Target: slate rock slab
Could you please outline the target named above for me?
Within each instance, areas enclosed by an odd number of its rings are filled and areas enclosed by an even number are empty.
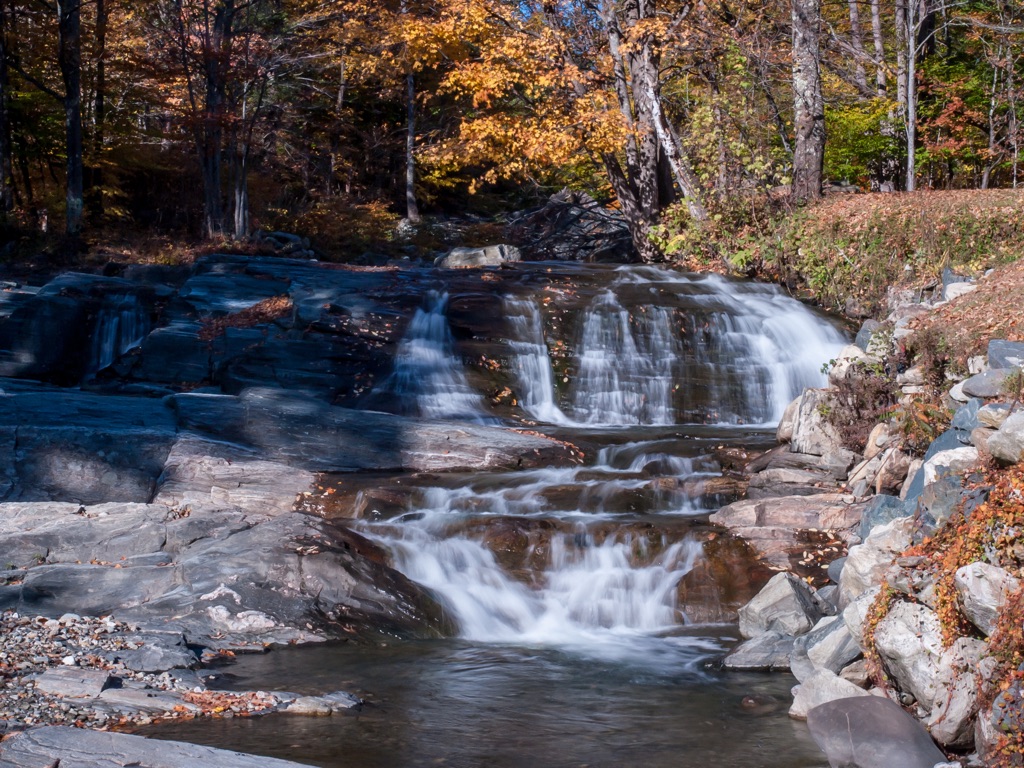
[[[812,737],[826,755],[832,768],[932,768],[937,764],[945,762],[945,756],[935,745],[925,729],[899,706],[888,699],[872,696],[840,699],[817,706],[809,711],[807,721]]]
[[[110,732],[99,732],[61,726],[34,729],[20,733],[0,743],[0,768],[42,768],[55,765],[59,759],[60,765],[77,768],[123,768],[128,765],[150,768],[239,768],[298,768],[304,764],[277,759],[234,752],[179,742],[148,739],[138,736]]]
[[[112,684],[112,678],[107,672],[97,669],[81,669],[73,667],[58,667],[49,669],[39,674],[35,679],[35,685],[37,689],[51,695],[73,698],[93,698],[98,696]]]

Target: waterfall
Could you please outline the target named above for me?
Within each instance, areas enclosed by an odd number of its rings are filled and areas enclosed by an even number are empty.
[[[573,411],[579,421],[586,424],[617,425],[645,424],[660,425],[673,423],[674,415],[671,398],[674,370],[679,353],[678,339],[671,324],[671,311],[663,307],[644,307],[634,315],[625,309],[611,290],[596,298],[585,316],[577,358],[578,366],[572,397]]]
[[[134,294],[119,295],[110,294],[105,296],[97,314],[92,339],[89,373],[96,373],[112,365],[118,357],[141,344],[150,330],[149,313]]]
[[[510,296],[504,299],[504,310],[513,331],[509,341],[512,352],[513,369],[519,383],[519,404],[525,412],[537,420],[557,424],[568,424],[569,420],[555,402],[555,391],[554,376],[548,347],[545,340],[541,312],[536,302],[531,299],[522,299]]]
[[[414,415],[430,418],[484,422],[493,421],[487,415],[481,395],[470,386],[461,361],[456,354],[455,347],[447,316],[448,294],[432,291],[427,294],[425,306],[417,310],[398,346],[392,374],[374,390],[374,397],[395,398],[399,410]]]
[[[403,524],[400,538],[386,540],[395,555],[396,566],[409,577],[439,594],[458,620],[462,637],[476,641],[554,645],[588,645],[612,642],[623,636],[649,635],[670,630],[685,620],[677,606],[677,585],[702,555],[701,543],[688,539],[666,546],[663,551],[643,561],[635,556],[641,545],[628,534],[610,537],[600,544],[583,528],[576,534],[558,534],[551,539],[549,566],[536,576],[538,586],[534,589],[508,576],[485,545],[470,538],[431,531],[431,523]]]
[[[774,285],[732,282],[716,275],[687,275],[653,267],[620,267],[612,284],[595,295],[580,316],[576,338],[567,340],[576,345],[564,412],[557,402],[538,306],[530,300],[507,299],[505,305],[514,337],[510,343],[524,411],[534,418],[556,424],[599,426],[664,425],[679,423],[764,424],[777,423],[787,404],[805,388],[826,385],[821,366],[837,355],[846,341],[840,332]]]

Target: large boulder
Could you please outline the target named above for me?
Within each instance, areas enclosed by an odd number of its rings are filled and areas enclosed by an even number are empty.
[[[875,527],[862,544],[850,548],[841,576],[840,585],[840,605],[846,605],[870,588],[880,584],[893,559],[911,545],[914,528],[913,518],[902,517],[880,526]]]
[[[482,247],[457,247],[435,260],[435,265],[444,269],[494,267],[504,264],[521,261],[522,257],[519,249],[513,246],[504,244]]]
[[[1011,368],[1024,366],[1024,342],[1016,342],[1000,339],[992,339],[989,343],[987,352],[989,365],[994,368]]]
[[[964,613],[971,622],[986,636],[991,635],[996,627],[999,611],[1005,603],[1008,596],[1020,588],[1020,580],[1005,570],[989,563],[976,562],[959,568],[955,575],[955,584]]]
[[[807,721],[812,737],[826,755],[832,768],[930,768],[945,761],[945,755],[938,749],[922,725],[889,699],[873,696],[840,699],[823,704],[808,711]]]
[[[973,468],[979,460],[979,454],[977,448],[970,446],[966,446],[949,450],[941,451],[925,461],[923,466],[924,478],[924,485],[927,486],[946,475],[955,474],[962,474]]]
[[[790,661],[794,643],[794,637],[779,631],[769,631],[742,642],[723,659],[723,666],[728,669],[748,671],[785,671],[790,669]]]
[[[932,710],[939,694],[938,666],[943,655],[941,626],[937,614],[926,606],[897,601],[874,630],[875,647],[889,676],[900,690],[911,694],[927,712]]]
[[[826,405],[830,396],[830,391],[826,389],[806,389],[800,397],[794,422],[791,441],[791,451],[822,456],[843,448],[841,437],[835,428],[826,422],[822,414],[822,407]]]
[[[779,573],[771,579],[757,595],[739,611],[739,631],[744,638],[751,638],[770,632],[779,632],[793,636],[805,633],[813,627],[822,616],[832,612],[832,608],[818,596],[813,588],[790,573]]]
[[[987,648],[986,643],[975,638],[960,638],[942,654],[937,673],[937,689],[939,693],[932,711],[925,723],[934,739],[945,747],[953,749],[966,749],[973,746],[978,693],[978,667]]]
[[[994,368],[971,377],[963,382],[963,392],[968,396],[986,399],[998,397],[1002,394],[1004,382],[1013,370],[1006,368]]]

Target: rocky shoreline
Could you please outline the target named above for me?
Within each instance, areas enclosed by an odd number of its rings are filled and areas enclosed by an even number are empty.
[[[790,670],[797,678],[790,717],[808,720],[812,734],[834,767],[879,768],[890,766],[1002,765],[1007,736],[1021,733],[1016,686],[999,688],[992,640],[1009,597],[1019,592],[1022,561],[988,543],[954,564],[955,574],[945,574],[928,555],[930,542],[957,538],[995,488],[983,467],[1016,465],[1024,453],[1024,420],[1001,382],[1020,372],[1024,345],[999,339],[990,342],[987,355],[971,360],[972,376],[949,377],[942,391],[954,414],[948,429],[930,442],[922,458],[912,459],[893,420],[882,420],[870,431],[865,452],[857,456],[844,447],[843,434],[822,416],[853,380],[880,369],[896,343],[911,334],[910,321],[978,288],[974,282],[950,282],[930,301],[894,294],[886,324],[869,323],[831,368],[831,390],[808,390],[792,404],[778,430],[779,448],[754,467],[780,490],[792,482],[800,495],[731,504],[710,518],[751,542],[763,557],[782,569],[740,612],[739,629],[745,640],[723,660],[728,669]],[[849,548],[822,562],[819,580],[797,577],[787,557],[801,531],[825,529]],[[927,371],[913,367],[896,376],[904,406],[911,406],[923,392]],[[817,475],[816,487],[838,484],[845,495],[813,495],[808,480]],[[1017,537],[1017,532],[984,532],[985,536]]]

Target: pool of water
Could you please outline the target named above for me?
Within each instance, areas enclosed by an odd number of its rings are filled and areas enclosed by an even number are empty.
[[[241,658],[223,671],[223,687],[289,690],[308,694],[347,690],[366,698],[361,710],[325,719],[277,714],[264,717],[198,721],[150,727],[143,733],[159,738],[178,739],[334,768],[394,768],[398,766],[444,766],[454,768],[537,768],[577,766],[644,766],[650,768],[823,768],[828,764],[811,739],[805,724],[788,719],[789,689],[796,681],[788,675],[721,672],[712,662],[733,640],[711,628],[668,637],[638,639],[627,658],[620,647],[612,651],[517,647],[449,641],[406,643],[383,647],[330,646],[279,651]]]

